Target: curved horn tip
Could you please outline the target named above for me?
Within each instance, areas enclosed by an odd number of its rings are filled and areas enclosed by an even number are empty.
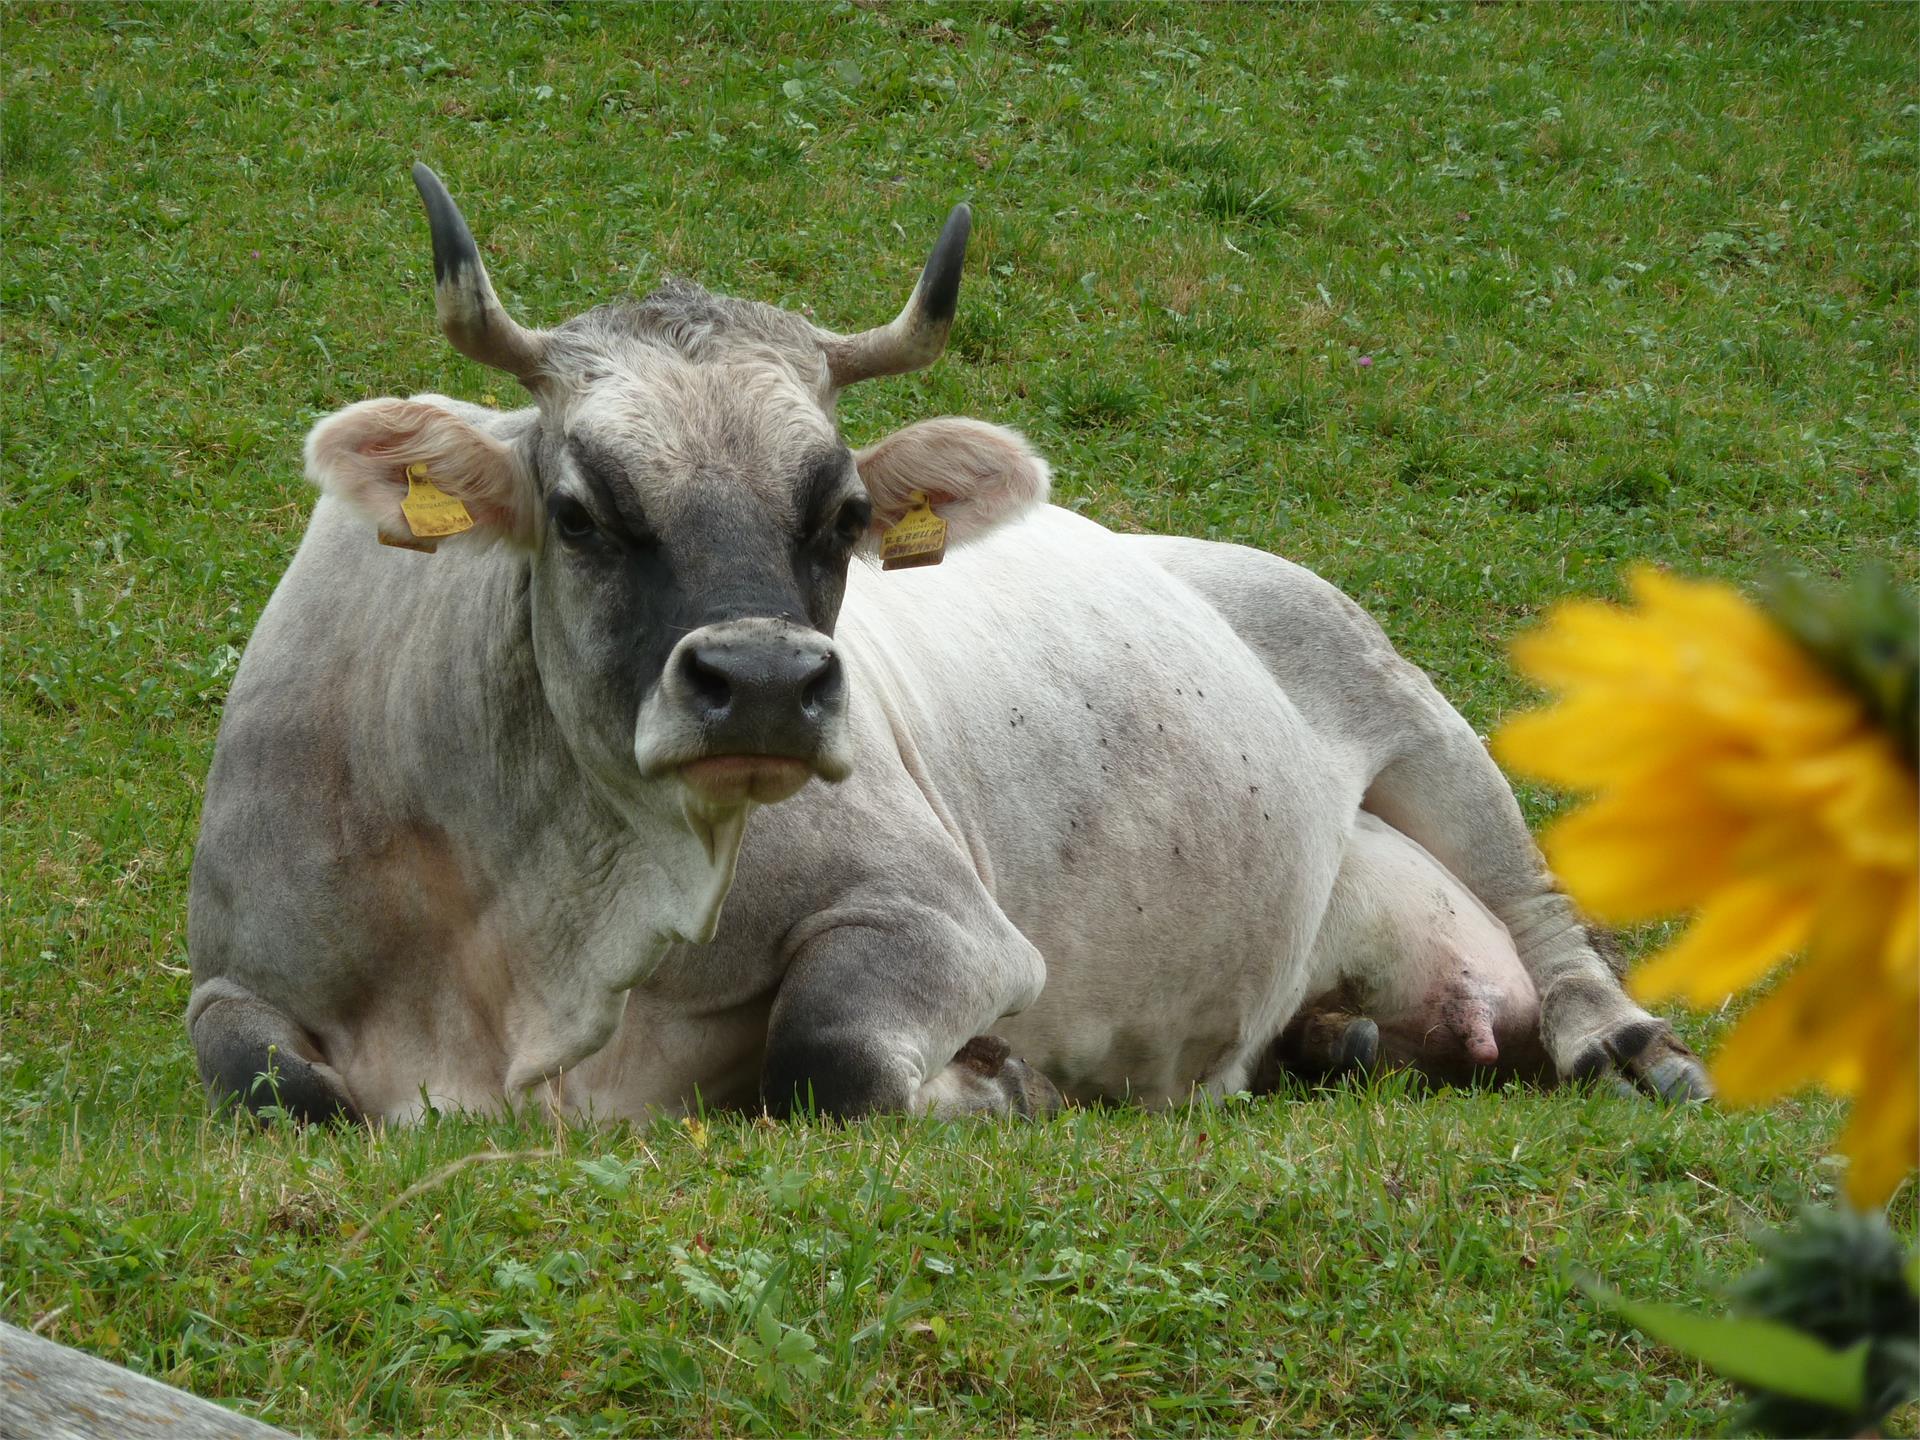
[[[921,312],[933,324],[943,324],[952,320],[956,310],[965,253],[971,229],[972,213],[970,206],[962,201],[952,209],[924,268],[921,284]]]
[[[424,163],[416,161],[412,167],[412,176],[429,219],[436,286],[446,283],[453,272],[465,267],[482,268],[477,248],[467,224],[443,183],[434,171]]]

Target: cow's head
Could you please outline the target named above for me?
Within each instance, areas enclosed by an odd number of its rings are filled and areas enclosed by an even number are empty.
[[[953,210],[905,307],[889,325],[847,336],[824,331],[796,314],[670,281],[642,302],[600,306],[548,331],[522,328],[499,303],[466,223],[434,173],[419,165],[413,173],[430,218],[439,321],[456,349],[518,378],[537,405],[492,423],[432,398],[367,400],[324,419],[307,441],[309,475],[359,509],[391,540],[410,535],[401,511],[411,465],[466,506],[476,526],[449,544],[505,543],[529,554],[533,643],[547,699],[579,759],[612,791],[669,782],[690,809],[715,814],[787,798],[813,776],[838,781],[850,768],[844,673],[832,639],[851,556],[904,513],[911,491],[926,491],[958,541],[1043,497],[1047,469],[1013,433],[970,420],[934,420],[910,427],[856,454],[842,440],[834,417],[837,392],[850,383],[925,367],[941,353],[954,316],[970,211]]]

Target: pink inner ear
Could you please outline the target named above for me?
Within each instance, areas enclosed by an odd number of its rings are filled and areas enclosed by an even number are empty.
[[[384,399],[357,403],[318,424],[307,443],[307,470],[311,479],[367,516],[382,533],[399,539],[411,533],[401,511],[409,466],[420,462],[435,486],[463,501],[476,523],[476,533],[525,540],[533,535],[533,487],[508,447],[449,412],[423,401]]]
[[[944,418],[917,423],[889,436],[855,456],[859,472],[875,505],[875,527],[882,531],[905,514],[913,491],[925,491],[936,512],[949,522],[951,538],[959,542],[1044,501],[1048,479],[1048,466],[1016,432],[973,419]]]

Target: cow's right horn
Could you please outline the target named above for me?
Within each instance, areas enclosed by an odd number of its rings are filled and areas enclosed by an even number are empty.
[[[818,331],[834,387],[841,388],[861,380],[917,370],[931,364],[943,350],[954,319],[964,257],[971,226],[971,208],[964,203],[953,208],[926,263],[917,285],[899,315],[889,324],[848,336]]]
[[[495,294],[467,224],[438,176],[426,164],[415,162],[411,171],[429,217],[434,264],[436,306],[441,327],[456,349],[476,361],[512,374],[531,390],[544,378],[545,334],[523,328],[508,315]]]

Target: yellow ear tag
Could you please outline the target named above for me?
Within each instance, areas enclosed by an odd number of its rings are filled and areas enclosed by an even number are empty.
[[[463,502],[437,488],[427,476],[425,465],[417,463],[407,467],[408,493],[401,503],[402,512],[413,535],[420,539],[436,539],[461,533],[473,528],[475,522]]]
[[[933,512],[925,492],[916,490],[909,495],[909,508],[903,516],[883,533],[881,541],[882,569],[891,570],[934,565],[941,562],[946,547],[948,522]]]

